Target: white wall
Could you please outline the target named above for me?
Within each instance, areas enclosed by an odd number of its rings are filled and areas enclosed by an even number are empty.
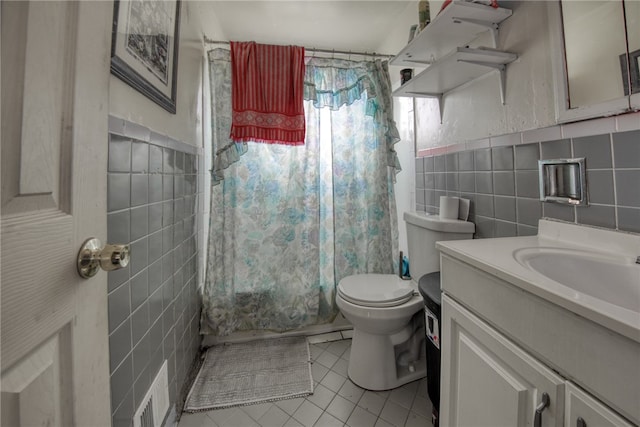
[[[525,130],[555,125],[555,112],[549,31],[547,23],[546,1],[502,1],[502,5],[513,10],[513,15],[501,24],[498,47],[518,54],[518,59],[507,67],[506,105],[501,104],[499,88],[499,74],[495,72],[448,93],[444,98],[444,117],[441,125],[438,103],[435,99],[416,98],[414,112],[408,98],[394,102],[396,118],[403,140],[396,146],[404,170],[397,176],[396,196],[399,221],[400,249],[406,251],[406,235],[402,212],[415,209],[414,159],[418,150],[432,147],[446,145]],[[408,6],[378,51],[393,53],[399,52],[407,43],[409,27],[418,22],[417,2]],[[490,34],[486,33],[473,42],[470,46],[491,46]],[[391,78],[395,88],[399,85],[401,67],[390,67]],[[430,1],[431,19],[435,18],[442,5],[442,1]],[[411,122],[405,115],[415,113],[415,133]],[[411,134],[415,134],[415,148],[412,139]],[[414,69],[414,75],[422,70]]]
[[[394,117],[400,133],[401,141],[396,144],[396,149],[402,170],[396,177],[395,193],[398,218],[399,248],[405,255],[408,254],[408,247],[406,227],[403,217],[404,212],[411,211],[415,211],[415,160],[416,154],[415,149],[414,126],[414,104],[412,98],[394,98]]]
[[[206,52],[211,46],[203,44],[204,36],[214,39],[226,39],[220,30],[221,26],[209,2],[195,0],[182,0],[181,16],[176,109],[176,114],[171,114],[114,76],[110,76],[110,114],[144,126],[154,131],[171,137],[177,140],[199,147],[203,147],[199,169],[199,186],[202,190],[199,195],[197,219],[198,223],[198,249],[200,258],[198,264],[198,284],[202,285],[204,278],[204,269],[206,265],[210,202],[210,174],[206,173],[211,167],[211,158],[210,145],[205,142],[211,138],[210,126],[211,124],[208,92]]]
[[[116,77],[111,74],[110,83],[110,95],[109,106],[110,114],[139,124],[149,128],[156,132],[195,146],[202,146],[202,59],[203,55],[202,32],[202,19],[198,9],[198,1],[183,1],[181,10],[180,39],[178,54],[176,114],[171,114]]]
[[[394,98],[394,117],[402,140],[395,145],[402,170],[396,177],[395,193],[398,218],[399,244],[399,250],[407,254],[408,249],[405,224],[403,218],[403,212],[415,210],[415,192],[414,169],[416,153],[415,151],[413,102],[412,98]],[[408,5],[390,29],[389,35],[375,51],[385,53],[394,54],[402,49],[408,40],[409,29],[411,25],[418,23],[418,1]],[[400,71],[403,67],[389,66],[392,85],[395,89],[400,83]]]
[[[199,184],[203,189],[199,205],[199,222],[198,226],[199,238],[198,242],[200,258],[198,266],[198,286],[203,287],[205,281],[208,252],[211,194],[210,190],[211,180],[211,175],[208,171],[212,170],[212,145],[210,141],[212,137],[211,128],[210,87],[209,83],[207,51],[216,46],[204,44],[203,56],[200,65],[203,78],[202,83],[202,120],[203,156],[201,170],[205,172]],[[203,36],[213,40],[226,40],[217,17],[207,1],[195,1],[196,7],[195,13],[199,16]]]
[[[388,29],[389,33],[381,45],[376,48],[376,51],[394,55],[402,49],[408,43],[409,29],[414,24],[418,24],[418,1],[414,1],[405,7],[404,11],[399,15],[395,23]],[[390,71],[392,86],[397,87],[400,83],[400,71],[403,67],[390,66]]]
[[[526,130],[545,127],[555,124],[555,114],[550,42],[546,1],[501,1],[502,6],[512,9],[513,15],[500,25],[498,48],[518,54],[518,59],[507,66],[506,93],[506,105],[501,104],[499,88],[499,74],[495,71],[486,76],[454,90],[444,96],[443,121],[441,125],[438,104],[436,99],[416,98],[416,134],[418,150]],[[491,46],[488,34],[473,42],[472,46]],[[435,16],[433,1],[430,13]]]

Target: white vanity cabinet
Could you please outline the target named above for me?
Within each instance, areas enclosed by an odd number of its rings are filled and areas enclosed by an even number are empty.
[[[567,381],[565,389],[565,427],[612,427],[619,426],[632,427],[632,424],[629,423],[603,404],[571,382]]]
[[[628,427],[633,426],[605,405],[537,360],[446,294],[443,298],[443,321],[442,353],[448,355],[442,359],[441,403],[441,426],[483,426],[492,427],[505,426]]]
[[[452,299],[445,295],[443,299],[443,310],[442,327],[443,333],[442,358],[441,405],[441,426],[485,426],[489,427],[508,426],[562,426],[564,405],[564,379],[536,360]]]
[[[441,426],[554,426],[577,427],[636,426],[640,424],[640,342],[636,339],[630,339],[535,295],[509,282],[509,275],[496,270],[490,273],[472,256],[465,241],[455,243],[441,242],[437,244],[441,251],[442,321],[442,343],[440,416]],[[491,238],[474,245],[483,253],[491,253]],[[542,409],[543,396],[543,392],[549,396],[549,404]],[[536,422],[536,406],[541,408],[540,420]]]

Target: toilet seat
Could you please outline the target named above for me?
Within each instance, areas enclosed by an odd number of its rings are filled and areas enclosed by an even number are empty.
[[[375,308],[392,307],[403,304],[411,299],[415,295],[415,290],[407,282],[392,274],[360,274],[343,278],[338,285],[338,294],[345,300],[357,305]]]

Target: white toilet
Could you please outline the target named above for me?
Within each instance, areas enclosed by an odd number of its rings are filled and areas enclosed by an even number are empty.
[[[369,390],[385,390],[392,389],[426,376],[425,336],[422,298],[418,291],[418,280],[425,274],[440,270],[439,253],[435,247],[435,241],[471,239],[475,230],[475,224],[466,221],[441,219],[436,215],[429,215],[422,213],[406,212],[403,217],[406,223],[410,264],[411,280],[402,280],[398,275],[384,274],[362,274],[345,277],[339,282],[336,297],[336,303],[342,313],[353,325],[354,331],[348,367],[348,375],[355,384]]]

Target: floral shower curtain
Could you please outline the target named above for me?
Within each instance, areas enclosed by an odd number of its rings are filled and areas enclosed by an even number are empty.
[[[257,330],[284,331],[332,321],[338,311],[335,302],[336,285],[344,276],[360,273],[390,273],[395,271],[398,240],[393,181],[399,167],[393,146],[399,140],[393,117],[387,65],[379,61],[359,62],[318,58],[312,58],[306,67],[305,86],[306,139],[304,146],[285,146],[254,143],[236,144],[229,140],[230,114],[230,88],[228,51],[217,49],[209,53],[213,120],[214,162],[207,276],[203,294],[202,333],[226,335],[236,331]]]

